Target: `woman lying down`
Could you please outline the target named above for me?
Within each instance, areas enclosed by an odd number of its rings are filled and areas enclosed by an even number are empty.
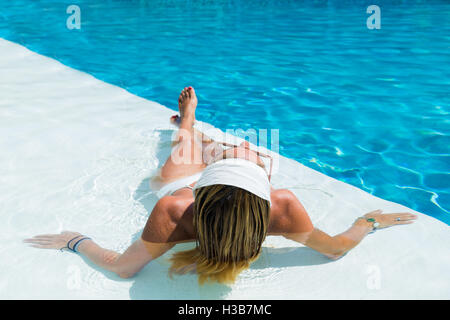
[[[160,198],[151,213],[140,238],[121,254],[101,247],[91,239],[79,233],[65,231],[60,234],[40,235],[24,241],[37,248],[69,250],[82,254],[94,263],[125,278],[132,277],[146,265],[179,243],[195,241],[197,246],[192,250],[177,252],[171,256],[169,273],[183,274],[196,271],[200,284],[210,280],[222,283],[233,283],[238,275],[258,258],[266,235],[279,235],[303,244],[333,259],[340,258],[357,245],[369,233],[375,230],[414,222],[417,216],[410,213],[397,213],[383,214],[380,210],[372,211],[358,218],[348,230],[335,236],[331,236],[315,228],[303,206],[293,193],[286,189],[273,189],[270,183],[271,167],[267,171],[261,157],[270,157],[250,149],[247,142],[233,146],[213,141],[193,128],[197,99],[194,88],[188,87],[183,89],[179,97],[180,116],[172,117],[172,122],[179,124],[179,131],[170,156],[161,169],[158,178],[162,186],[158,194]]]

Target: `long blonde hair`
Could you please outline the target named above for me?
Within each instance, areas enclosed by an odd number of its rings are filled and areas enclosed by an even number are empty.
[[[201,285],[207,281],[229,284],[234,282],[239,273],[248,268],[252,262],[257,259],[261,251],[262,244],[266,236],[269,222],[270,203],[263,199],[245,190],[233,186],[223,185],[213,185],[195,189],[194,214],[193,222],[196,235],[196,245],[194,249],[175,253],[170,259],[172,264],[169,270],[170,277],[173,273],[184,274],[195,270],[198,275],[198,280]]]

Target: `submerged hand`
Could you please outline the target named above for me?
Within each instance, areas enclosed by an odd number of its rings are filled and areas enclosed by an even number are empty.
[[[389,227],[395,225],[411,224],[417,219],[417,215],[410,213],[393,213],[383,214],[381,210],[375,210],[364,215],[364,218],[374,218],[379,224],[378,229],[383,228]]]
[[[53,234],[37,235],[32,238],[23,240],[26,243],[30,243],[32,247],[47,249],[61,249],[67,247],[68,242],[73,239],[77,237],[81,238],[81,234],[77,232],[64,231],[59,234]],[[71,248],[77,240],[75,239],[71,244]]]

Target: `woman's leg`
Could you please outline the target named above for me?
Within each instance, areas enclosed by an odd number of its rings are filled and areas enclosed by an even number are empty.
[[[213,141],[193,128],[195,120],[195,112],[197,104],[197,98],[193,87],[183,89],[178,100],[179,104],[180,117],[176,120],[179,125],[179,130],[172,146],[171,156],[167,159],[160,172],[160,181],[162,185],[184,177],[192,175],[201,171],[207,166],[203,159],[203,151],[204,145]]]

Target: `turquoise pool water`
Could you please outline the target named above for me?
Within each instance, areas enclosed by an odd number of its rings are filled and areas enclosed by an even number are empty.
[[[443,1],[307,1],[106,1],[99,3],[84,0],[75,2],[81,8],[81,30],[69,30],[66,26],[67,8],[73,1],[18,1],[0,1],[0,37],[22,44],[34,51],[56,59],[69,66],[87,72],[104,81],[118,85],[138,95],[161,103],[176,110],[177,98],[180,89],[187,85],[195,86],[199,96],[198,118],[224,130],[231,128],[280,129],[280,153],[326,174],[356,186],[382,198],[400,203],[450,224],[450,127],[449,123],[450,101],[450,2]],[[369,30],[366,26],[366,7],[374,3],[381,7],[381,30]]]

